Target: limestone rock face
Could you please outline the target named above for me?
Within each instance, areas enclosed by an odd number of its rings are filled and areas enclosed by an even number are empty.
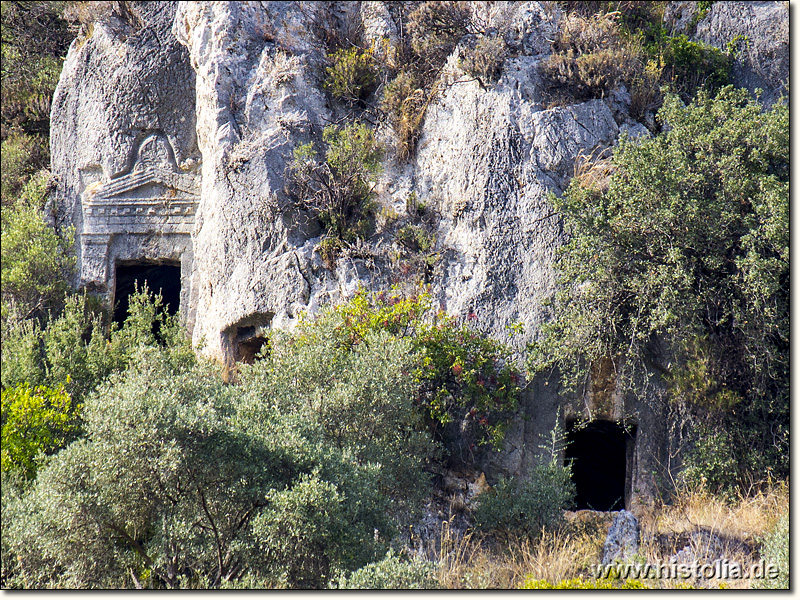
[[[787,3],[774,1],[745,2],[741,1],[715,2],[704,19],[698,24],[695,38],[726,51],[728,43],[737,40],[737,52],[732,71],[733,84],[753,91],[759,87],[765,92],[761,100],[768,106],[775,102],[787,88],[789,75],[789,9]]]
[[[309,285],[295,249],[309,236],[301,215],[292,213],[281,199],[286,165],[296,144],[308,140],[313,128],[319,129],[327,112],[322,93],[314,83],[311,72],[318,60],[313,33],[309,29],[313,11],[324,8],[313,3],[271,2],[180,3],[173,29],[175,37],[189,49],[191,64],[197,75],[197,126],[199,147],[203,155],[202,190],[194,237],[195,263],[196,316],[193,337],[209,354],[231,360],[233,345],[254,315],[260,315],[259,327],[276,325],[296,317],[309,301]]]
[[[445,256],[443,275],[436,285],[447,310],[455,314],[475,314],[479,323],[501,340],[509,337],[507,326],[520,321],[525,327],[525,342],[533,336],[544,318],[543,300],[554,290],[553,253],[563,239],[559,221],[546,197],[549,192],[561,193],[572,174],[577,154],[613,145],[619,130],[605,102],[598,100],[572,106],[543,110],[537,96],[536,58],[520,57],[508,66],[498,85],[484,91],[477,82],[454,82],[427,116],[418,151],[415,189],[418,196],[435,202],[442,215],[439,234]]]

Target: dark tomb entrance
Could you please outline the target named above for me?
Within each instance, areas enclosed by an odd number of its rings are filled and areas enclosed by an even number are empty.
[[[180,264],[170,263],[143,263],[129,264],[121,263],[116,268],[113,320],[121,325],[129,314],[129,298],[137,289],[141,290],[146,284],[151,293],[161,294],[164,306],[170,315],[176,315],[180,307],[181,279],[181,271]]]
[[[565,461],[572,464],[572,478],[576,488],[576,510],[587,509],[601,511],[612,511],[624,509],[626,504],[627,471],[628,457],[632,454],[635,431],[626,429],[616,423],[609,421],[596,420],[586,423],[573,422],[568,424],[567,438],[568,442],[565,452]]]
[[[256,335],[256,326],[250,326],[246,327],[241,327],[237,328],[236,347],[234,358],[235,362],[242,362],[246,364],[253,364],[256,360],[263,348],[268,342],[268,338],[263,336]]]

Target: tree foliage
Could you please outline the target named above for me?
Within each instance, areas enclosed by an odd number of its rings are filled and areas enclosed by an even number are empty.
[[[480,502],[475,514],[477,528],[508,540],[521,538],[534,539],[541,535],[543,530],[552,528],[562,521],[564,510],[573,507],[575,488],[569,469],[560,465],[556,460],[550,460],[534,467],[527,480],[519,481],[502,477],[492,490],[480,496]]]
[[[414,359],[412,372],[416,386],[413,394],[415,403],[428,414],[433,427],[457,423],[462,434],[460,444],[492,442],[499,447],[518,400],[520,378],[509,348],[476,330],[470,323],[471,319],[459,319],[433,309],[430,295],[424,291],[408,296],[396,291],[371,294],[361,291],[351,301],[336,308],[336,318],[341,319],[338,329],[342,345],[355,346],[363,343],[368,332],[383,330],[400,337],[409,339]]]
[[[336,98],[351,105],[364,101],[374,90],[378,82],[377,75],[376,59],[372,49],[364,50],[357,47],[347,49],[340,49],[329,55],[330,66],[326,68],[327,76],[324,87]]]
[[[0,6],[2,66],[0,70],[0,86],[2,101],[1,120],[4,140],[9,127],[17,126],[29,134],[47,134],[49,126],[50,101],[59,77],[63,60],[74,34],[61,16],[67,2],[17,1],[7,1]]]
[[[172,362],[163,348],[142,346],[137,353],[136,367],[116,375],[85,403],[86,436],[54,456],[40,473],[30,491],[6,509],[4,533],[18,563],[10,583],[30,587],[216,587],[246,574],[264,586],[321,587],[332,568],[355,569],[382,554],[391,526],[377,483],[378,466],[354,461],[350,451],[326,444],[314,424],[272,409],[267,398],[257,412],[239,397],[240,390],[224,383],[207,365]]]
[[[695,417],[731,433],[738,468],[732,480],[773,468],[785,475],[788,464],[789,234],[789,150],[788,107],[780,102],[766,111],[744,91],[726,87],[713,99],[703,92],[687,107],[675,96],[668,97],[659,115],[665,132],[641,143],[622,141],[613,158],[615,170],[607,190],[586,189],[573,182],[562,198],[553,198],[570,238],[558,257],[561,287],[553,301],[554,320],[544,329],[544,338],[533,347],[531,364],[535,372],[557,367],[569,389],[585,387],[592,364],[609,357],[617,367],[617,382],[623,389],[643,392],[652,376],[668,383],[674,402],[688,407]]]
[[[102,310],[91,296],[74,295],[67,298],[62,312],[47,319],[26,319],[14,310],[3,325],[2,340],[2,387],[6,389],[25,384],[55,387],[64,385],[68,393],[79,402],[113,372],[122,371],[134,360],[140,346],[162,346],[168,350],[165,355],[175,362],[187,360],[194,355],[177,316],[168,315],[163,308],[163,300],[145,288],[130,296],[130,314],[122,326],[114,324],[109,328]]]

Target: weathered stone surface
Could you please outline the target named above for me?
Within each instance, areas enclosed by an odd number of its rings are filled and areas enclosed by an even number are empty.
[[[621,561],[630,560],[638,551],[639,545],[640,533],[638,521],[634,515],[626,510],[623,510],[616,514],[610,528],[604,545],[603,564],[612,564],[616,561]]]
[[[690,30],[693,23],[696,24],[697,6],[697,2],[693,0],[679,0],[665,3],[663,19],[664,23],[668,30],[672,35],[685,34],[691,34]]]
[[[714,3],[705,18],[698,25],[694,38],[726,51],[729,42],[736,42],[737,52],[732,71],[733,85],[747,88],[752,92],[758,87],[764,91],[762,101],[767,105],[774,103],[787,88],[789,75],[789,3],[773,1],[750,2],[732,1]]]
[[[555,38],[562,13],[556,3],[526,2],[511,3],[502,2],[494,3],[492,7],[496,12],[490,16],[490,22],[500,30],[506,24],[508,31],[505,39],[509,46],[524,54],[534,56],[549,55],[551,51],[551,43]]]
[[[292,321],[309,302],[309,285],[295,249],[308,239],[301,214],[291,212],[282,200],[284,170],[296,144],[308,140],[311,130],[319,128],[328,112],[313,71],[318,52],[310,26],[315,11],[326,9],[320,3],[260,2],[182,3],[175,20],[174,35],[190,49],[191,63],[197,74],[197,125],[199,146],[203,155],[202,190],[194,241],[197,298],[194,343],[204,342],[206,353],[231,360],[229,335],[252,314],[273,315],[276,325]]]

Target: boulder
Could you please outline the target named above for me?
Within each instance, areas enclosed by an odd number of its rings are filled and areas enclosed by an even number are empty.
[[[630,560],[639,550],[640,531],[638,521],[634,515],[623,509],[616,514],[610,528],[605,542],[602,560],[603,564],[612,564],[617,561],[623,561]]]

